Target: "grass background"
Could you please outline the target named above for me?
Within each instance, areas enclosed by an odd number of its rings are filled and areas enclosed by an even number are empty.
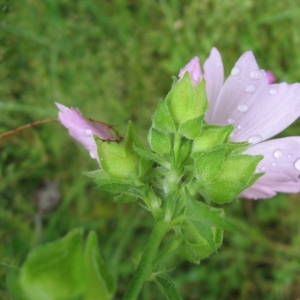
[[[149,1],[119,0],[110,1],[82,0],[0,0],[0,133],[34,121],[57,116],[57,111],[53,101],[80,108],[84,115],[113,124],[123,135],[129,119],[135,123],[141,137],[145,140],[151,117],[159,99],[164,97],[170,88],[172,76],[194,56],[198,54],[203,62],[214,45],[221,51],[227,76],[238,57],[246,50],[253,50],[261,68],[272,70],[279,81],[295,82],[300,80],[300,32],[299,5],[297,0],[274,1],[232,0]],[[38,243],[34,219],[36,213],[35,194],[47,178],[59,180],[62,200],[58,208],[49,214],[43,224],[43,241],[54,241],[76,226],[97,230],[102,242],[101,246],[105,258],[109,260],[119,279],[118,299],[126,287],[132,267],[130,256],[143,247],[153,221],[136,205],[114,205],[111,195],[98,191],[90,180],[80,174],[97,168],[84,149],[69,137],[66,130],[59,123],[49,123],[0,140],[0,299],[12,299],[6,290],[5,277],[9,270],[18,267],[30,249]],[[173,275],[185,299],[296,299],[300,297],[300,210],[299,195],[279,195],[271,200],[261,201],[240,201],[224,206],[228,219],[240,230],[238,234],[226,233],[224,244],[217,255],[213,255],[198,266],[181,262]],[[155,288],[147,284],[140,299],[161,299]],[[300,135],[299,122],[285,131],[282,135]]]

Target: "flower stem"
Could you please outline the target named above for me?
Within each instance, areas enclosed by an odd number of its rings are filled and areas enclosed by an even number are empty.
[[[140,292],[145,281],[150,277],[152,269],[152,264],[155,257],[160,244],[162,240],[165,235],[171,228],[169,224],[163,220],[155,223],[151,234],[149,238],[143,254],[135,273],[123,297],[123,300],[136,300]]]

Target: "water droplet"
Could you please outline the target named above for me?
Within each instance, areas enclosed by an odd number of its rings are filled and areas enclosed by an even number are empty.
[[[251,84],[252,85],[248,85],[245,90],[247,93],[253,93],[255,90],[255,86]]]
[[[253,70],[252,72],[251,70],[250,76],[251,78],[256,80],[260,79],[262,75],[260,70]]]
[[[264,166],[260,169],[264,172],[266,169],[266,167]]]
[[[274,151],[273,156],[277,159],[281,157],[282,157],[283,153],[282,150],[278,149]]]
[[[230,124],[234,124],[235,122],[235,120],[231,118],[230,118],[226,121]]]
[[[274,163],[273,161],[272,166],[275,167],[276,165],[275,161]]]
[[[95,159],[95,155],[91,152],[89,153],[91,158],[94,159]]]
[[[91,136],[93,133],[91,129],[86,129],[85,132],[86,136]]]
[[[242,126],[240,125],[237,126],[238,129],[242,129]]]
[[[248,139],[249,144],[250,143],[257,143],[261,142],[263,138],[261,138],[263,137],[259,135],[255,135],[251,137]]]
[[[242,104],[238,106],[238,110],[241,112],[246,112],[248,110],[248,106],[244,104]]]
[[[234,66],[231,72],[232,77],[233,76],[238,76],[236,75],[240,74],[240,68],[238,66]]]
[[[269,90],[269,94],[273,95],[277,94],[277,89],[273,88],[272,88]]]
[[[289,159],[293,156],[289,154],[287,157],[289,158],[287,159]]]
[[[296,160],[294,164],[295,169],[299,171],[300,171],[300,158]]]

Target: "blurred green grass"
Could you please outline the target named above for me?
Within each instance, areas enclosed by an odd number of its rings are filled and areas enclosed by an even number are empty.
[[[57,112],[54,101],[80,108],[84,115],[113,124],[123,135],[128,119],[134,122],[141,137],[145,140],[151,117],[159,99],[164,97],[170,88],[173,76],[194,56],[198,54],[203,62],[214,45],[221,51],[227,76],[236,59],[246,50],[253,50],[261,68],[272,70],[279,81],[295,82],[300,80],[300,33],[299,4],[297,0],[276,1],[232,0],[149,1],[43,0],[0,0],[0,133],[31,122],[56,116]],[[34,225],[35,206],[34,195],[46,178],[59,179],[62,198],[60,205],[44,222],[43,241],[49,241],[57,239],[76,226],[97,230],[103,245],[104,256],[111,259],[113,269],[117,270],[120,284],[118,299],[126,287],[132,267],[130,256],[143,247],[152,218],[140,212],[139,206],[114,205],[111,195],[96,190],[94,185],[80,173],[97,168],[84,149],[69,138],[66,130],[56,123],[49,123],[0,140],[0,299],[11,299],[6,290],[5,277],[9,269],[17,267],[37,241]],[[300,217],[299,195],[279,195],[275,199],[257,202],[241,200],[224,207],[228,218],[239,230],[240,234],[226,233],[224,244],[218,253],[196,266],[181,262],[172,276],[181,289],[184,299],[295,299],[300,297]],[[161,299],[158,292],[148,283],[140,299]],[[299,122],[295,122],[283,135],[300,135]]]

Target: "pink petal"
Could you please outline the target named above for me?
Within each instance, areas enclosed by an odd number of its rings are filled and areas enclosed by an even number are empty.
[[[269,85],[265,71],[259,69],[252,52],[248,51],[242,55],[233,68],[229,77],[226,81],[221,90],[212,112],[210,122],[215,124],[224,125],[231,123],[235,125],[235,129],[232,138],[233,141],[243,141],[247,140],[252,143],[256,143],[269,138],[280,132],[292,123],[300,114],[300,84],[289,85],[285,83]]]
[[[276,77],[274,75],[271,71],[266,71],[267,78],[269,83],[271,84],[275,82],[276,81]]]
[[[257,168],[257,172],[265,172],[265,174],[260,178],[249,188],[244,191],[240,196],[248,198],[268,198],[274,196],[277,192],[296,193],[300,191],[300,182],[299,178],[300,172],[300,137],[288,137],[284,138],[266,141],[252,146],[244,152],[251,155],[256,155],[260,154],[264,155],[264,159],[259,164]]]
[[[89,122],[85,119],[77,108],[69,108],[59,103],[55,103],[59,110],[58,116],[61,123],[69,130],[69,134],[75,139],[81,143],[89,152],[91,157],[95,159],[99,162],[98,154],[97,151],[97,147],[93,135],[97,135],[102,139],[114,139],[114,138],[110,131],[108,126],[104,124],[100,123],[93,123],[93,124]]]
[[[193,86],[196,86],[200,81],[202,77],[202,73],[200,65],[200,62],[198,57],[194,57],[188,64],[181,69],[179,75],[178,75],[181,80],[185,73],[185,72],[189,72]]]
[[[212,48],[210,55],[207,59],[204,64],[204,77],[206,81],[206,87],[207,95],[209,102],[209,109],[205,117],[207,122],[210,123],[211,118],[213,110],[216,100],[224,82],[224,70],[222,61],[221,56],[219,52],[216,48]]]

